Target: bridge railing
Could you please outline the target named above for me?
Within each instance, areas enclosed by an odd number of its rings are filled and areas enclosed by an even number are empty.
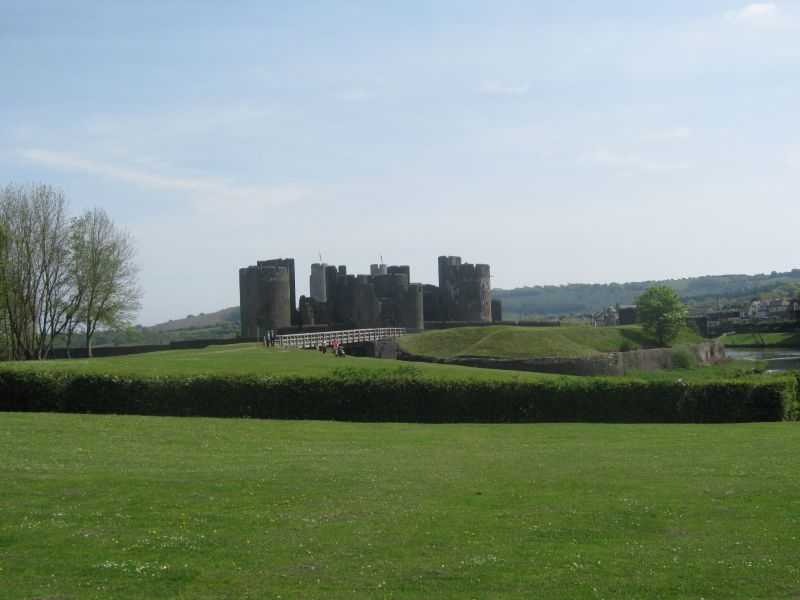
[[[317,348],[323,343],[330,345],[334,339],[344,345],[353,343],[386,339],[392,339],[406,335],[406,328],[373,328],[369,329],[361,329],[280,335],[275,338],[276,344],[284,348]]]

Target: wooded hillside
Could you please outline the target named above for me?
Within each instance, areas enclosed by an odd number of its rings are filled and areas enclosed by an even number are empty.
[[[504,319],[520,319],[538,316],[579,314],[599,311],[616,303],[633,304],[638,295],[654,284],[665,284],[675,289],[681,300],[689,306],[721,307],[727,305],[740,305],[755,297],[765,298],[794,297],[800,295],[800,269],[794,269],[790,272],[753,275],[736,274],[657,281],[599,284],[572,284],[557,286],[537,286],[517,288],[511,290],[493,289],[493,297],[502,300]]]

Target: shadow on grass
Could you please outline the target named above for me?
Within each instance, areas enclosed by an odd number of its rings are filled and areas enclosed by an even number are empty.
[[[792,335],[786,338],[782,345],[794,347],[800,347],[800,332],[797,332]]]
[[[622,337],[633,344],[640,346],[642,349],[657,348],[658,346],[655,340],[652,338],[641,329],[620,329],[619,332],[621,337]]]

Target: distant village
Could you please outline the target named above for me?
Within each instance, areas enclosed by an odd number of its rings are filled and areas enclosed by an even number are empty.
[[[739,307],[712,308],[704,307],[690,308],[686,317],[695,323],[703,334],[715,334],[733,331],[736,323],[758,322],[762,324],[771,322],[788,321],[800,322],[800,298],[788,299],[777,298],[768,300],[754,299]],[[638,313],[635,305],[623,305],[617,304],[597,313],[580,315],[578,320],[596,327],[600,327],[633,324],[638,323]]]
[[[734,330],[734,323],[740,323],[757,322],[761,324],[772,322],[789,321],[800,322],[800,298],[784,299],[778,299],[765,300],[754,299],[740,307],[733,307],[717,309],[709,308],[698,308],[690,309],[688,313],[689,318],[694,320],[702,332],[711,334],[729,332]]]

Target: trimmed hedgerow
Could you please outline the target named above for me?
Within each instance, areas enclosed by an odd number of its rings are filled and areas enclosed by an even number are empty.
[[[425,379],[416,373],[399,373],[389,376],[346,371],[326,378],[236,376],[148,377],[4,371],[0,372],[0,410],[152,415],[290,419],[311,419],[372,422],[689,422],[739,422],[793,420],[798,417],[798,386],[796,377],[777,377],[688,384],[677,382],[597,378],[527,382],[517,381],[454,381]]]

